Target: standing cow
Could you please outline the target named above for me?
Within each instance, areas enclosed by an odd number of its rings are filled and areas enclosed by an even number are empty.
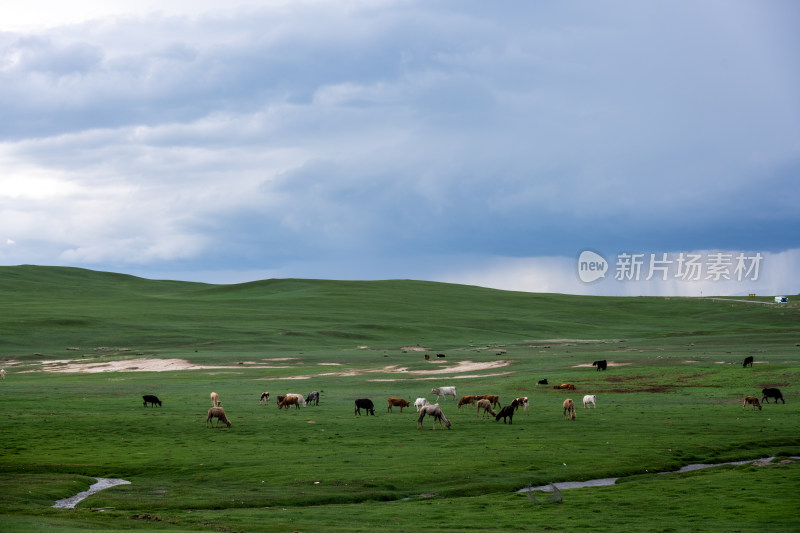
[[[769,399],[771,398],[775,399],[776,405],[779,398],[785,405],[785,399],[784,399],[780,390],[776,388],[762,388],[762,402],[769,403]]]
[[[593,361],[592,366],[597,366],[597,371],[606,370],[607,368],[607,362],[608,361],[604,360]]]
[[[452,396],[455,401],[456,397],[456,386],[448,386],[450,387],[445,387],[433,388],[431,391],[431,395],[435,394],[437,396],[436,401],[438,402],[440,396]]]

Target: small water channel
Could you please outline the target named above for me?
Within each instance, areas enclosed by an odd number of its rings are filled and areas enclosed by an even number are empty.
[[[95,478],[96,482],[88,488],[89,489],[71,497],[59,500],[52,506],[55,508],[63,508],[72,509],[81,501],[93,494],[102,490],[119,485],[131,484],[131,482],[123,479],[113,478]]]
[[[702,463],[687,465],[675,471],[669,472],[659,472],[659,474],[678,473],[682,473],[725,465],[742,465],[757,462],[772,462],[776,457],[768,457],[766,458],[709,464]],[[610,477],[578,482],[564,482],[552,483],[556,488],[560,490],[614,485],[619,478],[617,477]],[[551,484],[534,487],[526,487],[516,492],[525,493],[533,491],[553,492]],[[793,456],[789,459],[800,460],[799,456]]]

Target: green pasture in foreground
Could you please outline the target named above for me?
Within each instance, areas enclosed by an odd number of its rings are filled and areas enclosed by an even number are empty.
[[[796,385],[800,371],[800,312],[795,304],[776,306],[692,299],[602,298],[517,293],[413,281],[353,282],[278,280],[231,286],[145,280],[108,273],[46,267],[0,267],[0,364],[9,374],[1,384],[0,531],[149,529],[155,531],[798,531],[800,465],[787,457],[800,455],[800,399]],[[430,419],[417,431],[415,409],[386,413],[387,396],[413,400],[440,385],[456,385],[460,394],[498,393],[504,406],[515,396],[530,396],[531,409],[517,412],[511,425],[477,417],[473,408],[456,409],[453,399],[440,401],[453,430],[431,431]],[[71,358],[86,363],[175,358],[218,368],[160,372],[53,373],[41,371],[44,362]],[[564,491],[562,504],[536,504],[517,491],[526,485],[621,476],[617,485]],[[258,404],[261,391],[306,393],[323,390],[320,406],[287,411]],[[119,477],[132,482],[91,495],[74,510],[52,509],[53,502],[87,489],[94,477]],[[762,411],[742,410],[742,398],[767,386],[780,387],[787,404],[765,405]],[[656,474],[690,464],[753,459],[777,456],[770,464],[721,467],[683,474]],[[218,392],[234,426],[207,430],[205,420],[211,390]],[[373,398],[377,416],[353,416],[354,398]],[[576,421],[563,420],[560,403],[569,396],[579,404]],[[142,408],[141,394],[159,395],[162,408]],[[598,395],[598,409],[584,409],[579,403],[586,392]],[[599,358],[613,363],[605,373],[586,365]],[[573,382],[578,390],[568,393],[551,388],[559,382]],[[419,347],[448,357],[425,361]],[[741,368],[746,354],[757,359],[753,368]],[[467,361],[485,366],[458,368]]]

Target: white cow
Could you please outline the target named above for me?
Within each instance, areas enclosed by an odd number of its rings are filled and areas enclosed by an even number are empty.
[[[419,399],[418,397],[414,403],[416,409],[418,413],[422,407],[428,404],[428,402],[426,398],[420,397]]]
[[[431,394],[435,394],[437,397],[436,401],[438,402],[440,396],[452,396],[455,401],[456,397],[456,386],[450,386],[448,387],[444,387],[434,388],[431,390]]]
[[[595,409],[596,407],[596,396],[594,395],[585,395],[583,398],[583,402],[584,408],[588,408],[589,404],[591,404]]]

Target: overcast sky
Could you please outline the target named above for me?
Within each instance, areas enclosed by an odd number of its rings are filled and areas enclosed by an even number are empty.
[[[452,0],[160,1],[25,1],[0,6],[0,264],[61,265],[128,273],[150,278],[230,283],[277,277],[373,280],[396,278],[457,282],[515,290],[595,294],[798,294],[800,287],[800,4],[792,0],[747,1],[559,2]],[[579,255],[589,249],[606,262],[606,275],[589,283],[579,269]],[[703,271],[686,274],[683,261],[691,255]],[[628,267],[628,255],[642,261],[641,275]]]

